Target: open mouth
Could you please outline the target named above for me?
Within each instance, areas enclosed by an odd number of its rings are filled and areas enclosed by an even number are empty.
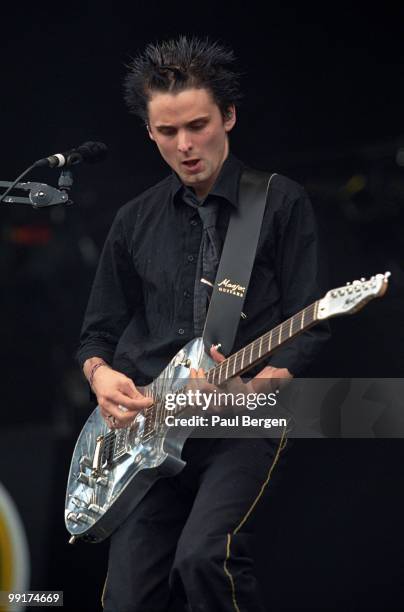
[[[192,160],[187,160],[182,162],[183,165],[189,169],[192,170],[198,169],[200,164],[200,159],[194,159]]]

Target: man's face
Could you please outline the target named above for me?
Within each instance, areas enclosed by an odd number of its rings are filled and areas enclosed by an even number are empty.
[[[177,173],[184,184],[194,188],[199,199],[205,197],[212,187],[229,152],[228,138],[227,134],[234,126],[236,117],[234,105],[229,108],[224,120],[219,108],[208,90],[191,88],[177,93],[153,93],[148,105],[148,114],[149,118],[148,127],[150,138],[154,140],[162,156],[171,168]]]

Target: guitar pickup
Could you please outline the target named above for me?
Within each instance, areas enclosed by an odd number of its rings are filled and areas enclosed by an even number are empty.
[[[67,519],[73,522],[77,523],[78,521],[78,517],[77,513],[73,512],[71,512],[67,514]]]
[[[102,514],[103,512],[103,508],[96,504],[91,504],[88,506],[88,510],[98,515]]]
[[[94,521],[89,516],[83,513],[79,513],[77,516],[77,520],[80,522],[88,524],[90,524]]]
[[[96,479],[96,483],[102,486],[107,486],[108,484],[108,478],[101,476]]]
[[[92,467],[92,463],[89,457],[84,455],[80,458],[79,463],[80,468],[83,472],[83,469]]]
[[[77,478],[78,481],[88,486],[92,486],[91,485],[90,477],[85,474],[86,473],[81,472],[80,473]]]

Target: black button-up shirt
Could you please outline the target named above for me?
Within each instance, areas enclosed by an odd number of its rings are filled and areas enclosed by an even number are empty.
[[[184,203],[181,197],[183,185],[175,172],[119,209],[105,243],[92,289],[84,321],[77,356],[81,366],[87,358],[98,356],[129,376],[138,384],[145,385],[157,376],[181,347],[193,338],[193,296],[197,261],[202,233],[202,224],[197,211]],[[246,317],[241,319],[233,351],[239,349],[320,297],[317,282],[318,259],[316,226],[310,201],[302,187],[284,176],[277,175],[272,180],[252,274],[243,309]],[[259,368],[266,364],[287,368],[295,375],[301,375],[329,335],[328,326],[322,323],[305,332],[276,351]],[[208,198],[215,198],[219,203],[217,229],[223,244],[232,207],[237,207],[239,182],[243,164],[230,154]]]

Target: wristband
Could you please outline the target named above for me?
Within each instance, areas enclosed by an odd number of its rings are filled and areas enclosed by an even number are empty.
[[[98,362],[92,367],[88,380],[90,386],[93,391],[93,381],[94,375],[98,368],[102,366],[106,366],[109,367],[107,363],[103,362]]]

